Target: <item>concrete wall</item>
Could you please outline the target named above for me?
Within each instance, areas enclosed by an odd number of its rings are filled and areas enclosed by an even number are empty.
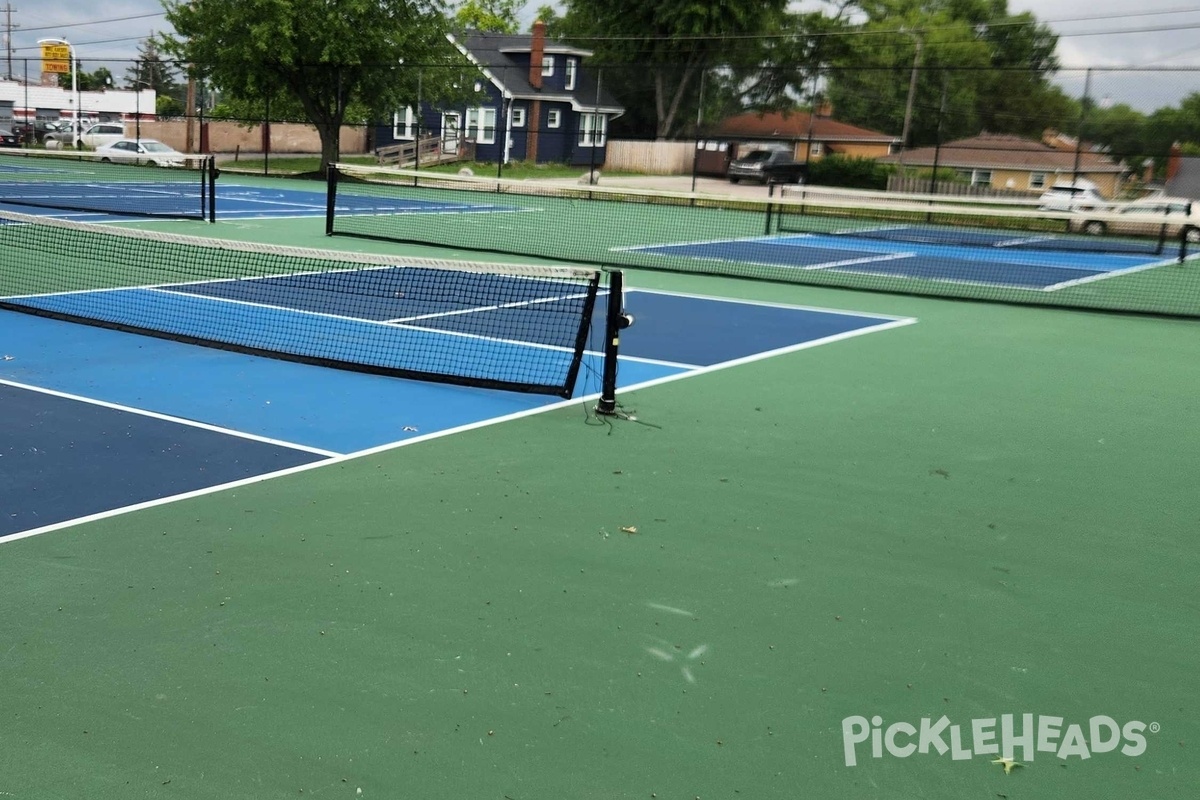
[[[220,153],[248,152],[254,153],[263,152],[263,138],[261,126],[246,127],[229,121],[205,122],[208,130],[208,152]],[[270,128],[271,137],[270,151],[275,154],[302,153],[319,153],[321,149],[319,136],[314,126],[298,123],[271,123]],[[157,139],[180,151],[186,151],[188,120],[170,120],[142,121],[140,128],[141,137]],[[367,128],[343,125],[340,138],[341,154],[361,154],[367,152]],[[192,120],[194,149],[198,151],[200,140],[198,120]],[[126,131],[129,136],[135,135],[135,125],[126,122]]]

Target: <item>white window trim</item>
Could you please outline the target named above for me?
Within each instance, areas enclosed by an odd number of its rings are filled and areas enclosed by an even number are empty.
[[[579,147],[605,147],[607,132],[607,115],[596,113],[581,113],[579,121],[578,143]],[[597,127],[598,129],[598,137],[594,136]]]
[[[822,142],[812,142],[811,147],[811,151],[810,155],[817,156],[822,155],[824,150]]]
[[[1030,188],[1036,188],[1038,189],[1045,188],[1048,175],[1044,172],[1031,172],[1029,182]]]
[[[550,109],[547,113],[547,128],[559,128],[561,125],[562,114],[560,109]]]
[[[407,107],[402,110],[395,112],[393,122],[393,138],[397,140],[411,140],[415,138],[416,116],[412,107]]]
[[[514,106],[512,109],[512,118],[511,127],[516,128],[525,127],[526,121],[526,110],[524,106]]]
[[[493,144],[496,140],[496,129],[497,113],[495,107],[476,107],[467,109],[465,119],[465,133],[468,138],[473,138],[477,144]],[[491,126],[486,124],[489,116],[491,120]]]
[[[554,75],[555,57],[551,55],[545,55],[543,58],[541,75],[545,77]]]
[[[564,65],[565,75],[565,89],[569,91],[574,90],[576,86],[577,68],[577,60],[572,58],[567,58]]]

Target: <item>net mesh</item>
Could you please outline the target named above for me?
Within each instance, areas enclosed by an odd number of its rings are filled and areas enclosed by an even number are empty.
[[[0,150],[0,201],[14,210],[45,208],[126,216],[215,219],[215,170],[212,156],[161,155],[153,153],[131,154],[124,161],[111,154],[88,152],[62,152],[35,150]]]
[[[0,213],[0,308],[87,323],[292,360],[396,376],[570,397],[582,362],[602,276],[597,269],[431,260],[265,246]]]
[[[861,289],[1058,306],[1200,316],[1199,237],[1189,212],[1118,208],[1056,213],[1013,202],[955,203],[911,196],[888,200],[828,192],[761,199],[451,175],[437,172],[337,165],[330,172],[329,233],[622,266],[722,275]]]

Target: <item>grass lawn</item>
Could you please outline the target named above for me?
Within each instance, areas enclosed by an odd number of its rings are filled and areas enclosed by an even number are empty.
[[[241,158],[234,160],[221,160],[220,165],[223,170],[251,172],[262,175],[265,165],[267,174],[280,175],[289,175],[318,172],[321,159],[317,156],[273,156],[264,162],[263,158]],[[519,180],[532,179],[576,178],[586,173],[588,167],[560,164],[533,164],[525,162],[513,162],[503,166],[502,177]],[[466,168],[481,178],[498,176],[498,166],[494,163],[464,161],[438,165],[422,166],[422,170],[455,174]],[[373,166],[378,164],[378,159],[369,155],[346,155],[339,160],[343,163]],[[601,172],[606,175],[635,174],[613,172],[600,168]]]

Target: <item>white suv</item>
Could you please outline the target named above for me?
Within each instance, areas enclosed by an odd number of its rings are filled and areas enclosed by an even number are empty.
[[[1106,207],[1110,205],[1094,188],[1090,187],[1077,186],[1072,184],[1056,184],[1043,193],[1039,200],[1039,211],[1088,211]]]
[[[93,149],[116,142],[125,137],[123,124],[117,123],[98,123],[86,129],[79,137],[78,143]]]

